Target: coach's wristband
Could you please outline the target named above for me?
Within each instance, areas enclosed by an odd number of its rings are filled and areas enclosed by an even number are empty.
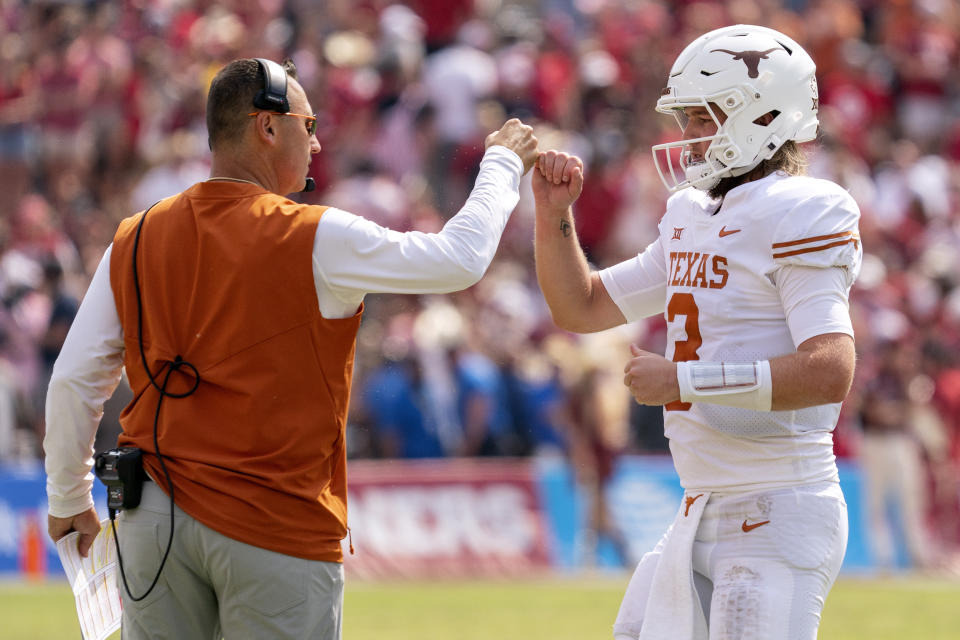
[[[748,363],[708,362],[688,361],[677,363],[677,375],[682,402],[702,402],[761,411],[770,411],[772,404],[772,380],[769,361],[764,360]]]

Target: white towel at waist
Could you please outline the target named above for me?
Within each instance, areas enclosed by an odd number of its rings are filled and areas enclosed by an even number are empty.
[[[694,494],[687,493],[669,532],[653,577],[643,619],[639,640],[708,640],[707,622],[694,586],[692,563],[693,544],[700,520],[710,496],[710,492],[699,492]]]

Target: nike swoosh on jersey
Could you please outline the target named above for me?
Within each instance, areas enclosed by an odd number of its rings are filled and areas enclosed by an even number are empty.
[[[769,523],[769,520],[748,524],[747,520],[744,520],[741,527],[743,532],[749,532],[759,527]]]
[[[725,226],[724,225],[719,232],[719,237],[725,237],[732,234],[737,233],[741,231],[741,229],[728,230],[727,231]]]

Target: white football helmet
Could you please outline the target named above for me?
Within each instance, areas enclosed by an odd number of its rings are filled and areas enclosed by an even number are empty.
[[[743,175],[773,155],[785,141],[807,142],[816,138],[818,126],[818,92],[813,59],[793,40],[773,29],[749,25],[735,25],[711,31],[689,44],[678,57],[671,70],[667,85],[657,103],[656,111],[674,115],[683,130],[687,124],[683,109],[689,107],[705,107],[718,126],[716,135],[652,146],[652,150],[658,173],[671,193],[690,186],[709,191],[722,177]],[[689,144],[710,141],[703,162],[690,162]],[[756,124],[757,120],[770,112],[775,117],[767,124]],[[713,107],[722,110],[727,119],[721,124]]]

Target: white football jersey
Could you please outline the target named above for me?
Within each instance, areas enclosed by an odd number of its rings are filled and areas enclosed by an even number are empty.
[[[816,335],[839,332],[852,334],[846,296],[859,271],[862,253],[858,232],[859,209],[850,195],[839,186],[826,180],[777,173],[730,190],[720,208],[701,191],[687,188],[671,197],[659,226],[659,237],[641,255],[600,272],[603,283],[629,322],[663,311],[668,327],[667,359],[678,360],[753,362],[795,352],[798,345]],[[832,434],[841,408],[839,403],[791,411],[763,412],[704,403],[677,402],[665,406],[665,431],[684,488],[723,491],[755,490],[837,479]],[[792,266],[832,269],[818,274],[836,275],[833,298],[822,298],[824,291],[783,291],[777,276]]]

